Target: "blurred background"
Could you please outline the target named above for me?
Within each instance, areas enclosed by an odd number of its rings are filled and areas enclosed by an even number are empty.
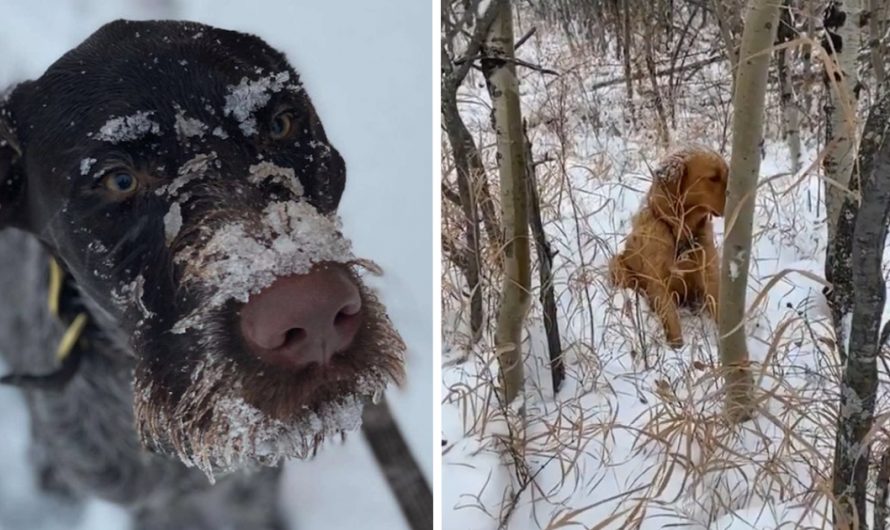
[[[428,481],[432,480],[432,415],[431,411],[432,323],[431,115],[431,2],[404,0],[383,2],[275,0],[221,2],[208,0],[56,0],[50,1],[0,0],[0,91],[17,82],[38,76],[54,61],[102,25],[114,19],[184,19],[256,34],[286,54],[299,73],[320,115],[329,138],[347,161],[348,181],[340,208],[347,236],[353,240],[356,254],[378,262],[386,275],[371,282],[380,289],[391,316],[409,346],[407,385],[389,392],[390,405]],[[305,530],[328,528],[406,529],[397,505],[362,436],[356,432],[341,446],[330,444],[313,462],[292,462],[287,465],[282,503],[294,528]],[[94,501],[81,513],[46,504],[36,493],[27,458],[28,420],[19,391],[0,387],[0,530],[38,530],[64,528],[99,530],[128,528],[127,514],[113,505]]]

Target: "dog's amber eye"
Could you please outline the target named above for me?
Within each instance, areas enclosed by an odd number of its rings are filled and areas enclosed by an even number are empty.
[[[138,190],[138,179],[131,173],[124,170],[116,170],[110,172],[103,177],[103,184],[105,188],[115,193],[125,195],[129,195]]]
[[[275,115],[270,125],[270,136],[275,140],[279,140],[289,137],[293,131],[294,125],[293,115],[291,111],[284,111]]]

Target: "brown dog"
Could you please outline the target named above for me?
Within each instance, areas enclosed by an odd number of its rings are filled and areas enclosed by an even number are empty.
[[[638,290],[661,319],[668,344],[676,349],[684,344],[677,309],[678,305],[696,306],[703,303],[711,315],[716,319],[718,305],[719,269],[718,255],[714,244],[711,216],[723,216],[729,167],[720,155],[708,148],[692,147],[675,152],[664,159],[654,174],[653,182],[641,210],[633,218],[631,232],[627,238],[624,249],[610,261],[610,275],[616,286]]]

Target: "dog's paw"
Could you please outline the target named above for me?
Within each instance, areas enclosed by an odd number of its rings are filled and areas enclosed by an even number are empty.
[[[681,349],[685,344],[682,335],[678,337],[669,337],[667,341],[669,347],[675,350]]]

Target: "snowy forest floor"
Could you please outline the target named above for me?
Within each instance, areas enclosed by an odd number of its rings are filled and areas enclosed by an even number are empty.
[[[794,175],[780,131],[778,97],[770,87],[747,302],[749,347],[762,400],[757,418],[731,430],[721,423],[716,326],[709,318],[686,312],[682,317],[686,346],[676,352],[665,346],[659,321],[632,293],[609,285],[606,262],[620,248],[655,167],[666,151],[657,148],[651,93],[635,94],[637,122],[633,127],[623,83],[595,91],[583,87],[622,76],[620,60],[573,47],[558,29],[528,18],[518,21],[517,36],[537,25],[537,33],[516,53],[522,60],[561,72],[559,78],[521,68],[520,89],[535,161],[546,233],[555,251],[554,276],[560,331],[567,364],[567,379],[556,397],[552,392],[536,270],[532,272],[533,294],[523,349],[526,353],[525,471],[503,456],[508,425],[493,393],[498,368],[493,355],[493,333],[499,278],[490,271],[484,281],[489,326],[480,343],[470,348],[463,276],[443,257],[443,509],[446,529],[505,527],[518,530],[571,527],[614,529],[629,528],[757,529],[830,527],[831,473],[840,369],[821,281],[826,241],[819,164],[819,112],[803,112],[804,170]],[[729,72],[722,60],[677,83],[673,144],[703,143],[728,157],[731,110]],[[487,96],[481,77],[469,78],[459,94],[462,115],[482,149],[490,175],[497,175]],[[879,391],[876,418],[888,412],[887,391]],[[718,248],[722,239],[723,219],[715,220]],[[446,227],[446,238],[460,233],[456,221]],[[888,371],[881,365],[881,386],[888,389]],[[445,218],[457,219],[459,214],[444,205]],[[523,472],[532,478],[523,487],[517,479]],[[886,442],[879,436],[875,451],[881,453]],[[814,110],[822,94],[813,92]]]

